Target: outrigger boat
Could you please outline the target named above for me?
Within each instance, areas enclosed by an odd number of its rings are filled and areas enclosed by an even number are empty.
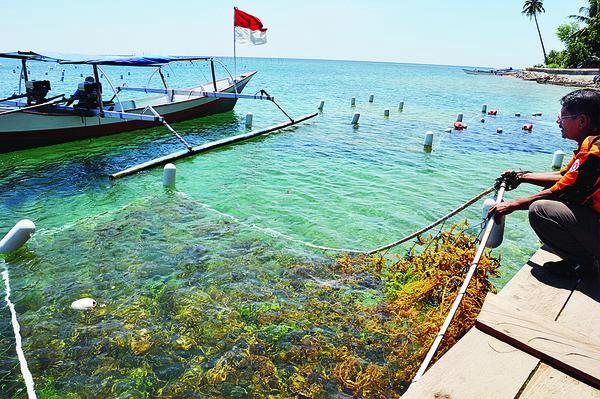
[[[256,71],[241,74],[240,76],[217,80],[215,74],[215,59],[208,57],[175,57],[171,56],[149,57],[121,56],[77,57],[49,56],[27,51],[0,53],[0,57],[21,60],[21,79],[25,81],[25,93],[17,94],[0,100],[0,153],[97,137],[155,126],[162,124],[184,144],[189,152],[193,152],[193,147],[171,127],[170,123],[228,111],[233,109],[238,99],[271,100],[290,120],[284,127],[297,123],[275,102],[274,98],[263,90],[257,95],[240,94]],[[47,97],[51,87],[48,80],[35,81],[29,79],[26,65],[29,61],[91,65],[95,80],[79,84],[78,90],[82,95],[78,103],[71,107],[65,94]],[[184,61],[205,61],[210,63],[212,81],[186,89],[173,89],[168,86],[162,68],[166,64]],[[103,71],[101,66],[155,67],[165,87],[157,88],[114,86]],[[100,73],[104,76],[115,94],[110,101],[103,100]],[[152,95],[142,98],[120,100],[120,93],[125,91],[141,92]]]
[[[473,75],[491,75],[500,76],[508,74],[512,72],[516,72],[511,68],[506,68],[504,69],[463,69],[463,70],[466,74]]]

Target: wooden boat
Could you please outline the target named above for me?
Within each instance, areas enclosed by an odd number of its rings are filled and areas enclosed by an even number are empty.
[[[463,69],[463,70],[466,74],[473,75],[484,75],[501,76],[515,71],[511,68],[507,68],[505,69]]]
[[[10,58],[22,60],[22,78],[27,88],[25,93],[0,100],[0,153],[97,137],[155,126],[228,111],[233,109],[239,98],[274,100],[265,93],[260,95],[245,95],[240,93],[257,71],[244,73],[234,78],[230,76],[226,79],[217,80],[215,76],[214,60],[209,57],[142,57],[118,56],[87,58],[70,58],[47,56],[31,52],[0,53],[0,58]],[[95,86],[97,99],[94,106],[68,106],[65,95],[46,98],[51,83],[44,81],[32,81],[28,80],[26,63],[30,61],[49,62],[64,64],[84,64],[92,67],[96,82],[100,82],[99,75],[102,66],[155,67],[163,80],[164,88],[115,87],[108,81],[114,92],[114,101],[107,102],[102,98],[102,85]],[[161,68],[171,62],[196,60],[210,62],[213,81],[181,90],[169,89]],[[120,101],[119,92],[137,91],[146,93],[146,97]],[[47,86],[38,82],[47,82]]]

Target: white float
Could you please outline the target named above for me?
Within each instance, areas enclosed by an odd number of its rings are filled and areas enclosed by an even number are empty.
[[[565,154],[562,150],[558,150],[554,152],[552,162],[552,168],[555,169],[560,169],[562,166]]]
[[[24,245],[31,237],[35,232],[35,224],[29,220],[25,219],[16,223],[16,224],[4,237],[0,242],[0,253],[6,254],[14,251],[18,249]]]
[[[446,133],[450,133],[454,130],[451,128],[446,128],[445,131]]]
[[[485,118],[481,118],[480,122],[483,123],[485,123]]]
[[[487,104],[483,104],[482,109],[481,113],[482,112],[483,113],[487,113],[487,106],[488,108]]]
[[[245,119],[245,125],[247,128],[251,128],[253,123],[253,114],[251,113],[247,113]]]
[[[371,94],[369,97],[369,102],[372,103],[374,102],[374,94]]]
[[[166,187],[172,187],[175,185],[176,177],[176,167],[173,163],[169,163],[164,166],[163,173],[163,185]]]
[[[521,113],[520,112],[516,112],[518,113],[515,113],[515,117],[521,117]]]
[[[390,113],[390,110],[389,109],[385,109],[384,111],[384,115],[385,117],[389,117]]]
[[[501,128],[497,128],[497,133],[503,133],[503,129]]]
[[[75,301],[71,304],[71,308],[75,310],[90,310],[95,308],[97,304],[97,302],[92,298],[82,298]]]
[[[503,240],[504,229],[505,223],[505,217],[503,216],[498,217],[496,216],[493,221],[494,224],[491,231],[490,236],[486,244],[486,248],[496,248],[500,246]],[[493,198],[489,198],[484,201],[482,213],[483,220],[486,220],[491,207],[496,204],[496,200]]]
[[[431,131],[427,131],[424,139],[424,143],[423,144],[425,149],[431,149],[432,147],[434,137],[434,133]]]
[[[463,114],[461,113],[460,112],[457,116],[457,117],[456,121],[458,122],[462,122],[463,120]]]
[[[351,100],[351,106],[355,106],[356,102],[356,98],[354,97],[352,97]]]

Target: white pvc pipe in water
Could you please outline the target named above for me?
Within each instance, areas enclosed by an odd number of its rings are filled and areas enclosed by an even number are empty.
[[[26,219],[18,222],[4,237],[0,242],[0,253],[6,254],[14,251],[18,249],[26,243],[31,237],[35,232],[35,224],[31,221]]]

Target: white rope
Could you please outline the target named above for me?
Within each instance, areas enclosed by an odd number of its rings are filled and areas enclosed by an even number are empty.
[[[5,269],[2,273],[6,291],[5,300],[11,312],[11,320],[15,339],[17,356],[20,364],[21,373],[23,377],[27,389],[28,399],[38,399],[35,392],[33,379],[26,360],[22,347],[22,339],[20,333],[20,326],[18,322],[14,305],[10,299],[10,283],[9,278],[8,269],[5,265]]]

